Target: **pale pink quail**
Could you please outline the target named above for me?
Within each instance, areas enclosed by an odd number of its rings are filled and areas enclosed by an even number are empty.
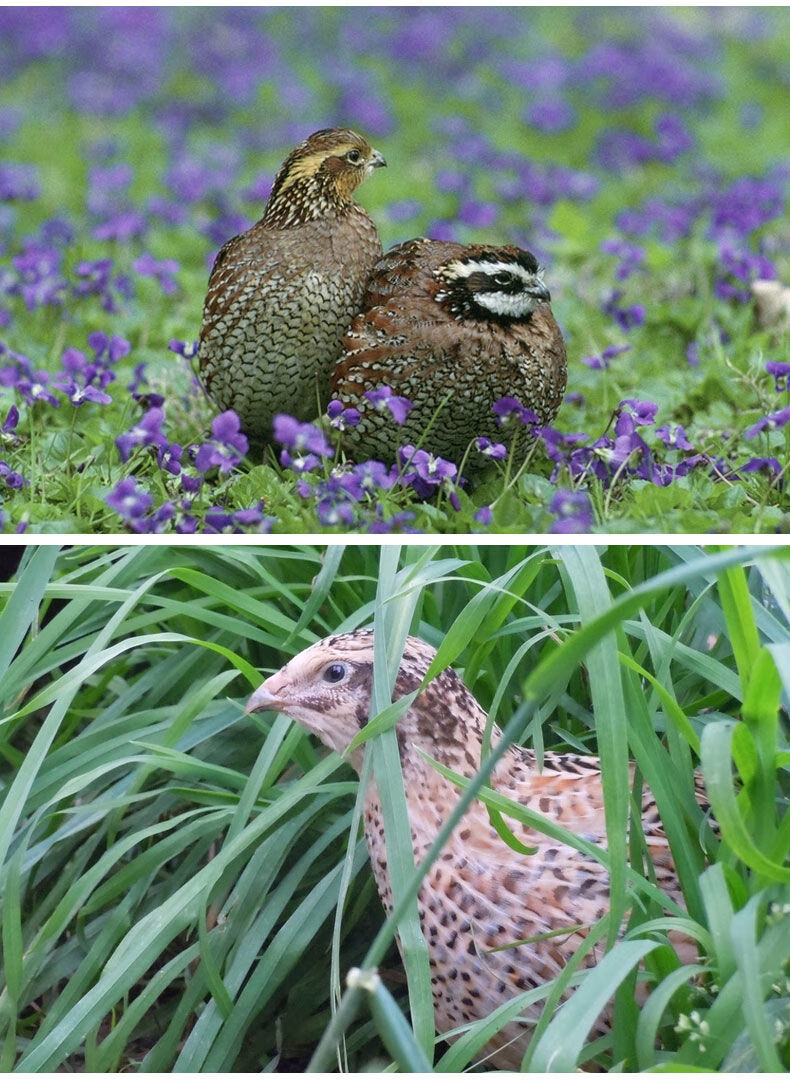
[[[419,891],[420,918],[429,953],[437,1031],[444,1032],[486,1015],[517,994],[555,978],[592,926],[609,908],[609,876],[600,863],[561,842],[506,819],[522,842],[538,849],[533,855],[522,855],[507,845],[492,826],[484,805],[473,801]],[[468,778],[479,768],[486,715],[455,672],[447,668],[424,689],[396,726],[416,863],[424,857],[459,798],[459,790],[425,762],[416,747]],[[364,630],[328,637],[300,653],[262,685],[249,700],[247,712],[270,709],[287,714],[317,735],[330,748],[343,753],[368,718],[373,668],[373,632]],[[514,745],[498,762],[490,780],[496,791],[544,814],[571,831],[606,848],[606,833],[599,759],[593,757],[547,753],[540,770],[534,752]],[[654,799],[647,789],[643,790],[642,821],[657,884],[676,902],[682,903],[677,876]],[[379,795],[374,781],[364,798],[365,835],[380,896],[388,912],[392,904]],[[407,642],[392,698],[398,698],[418,688],[436,651],[413,636]],[[514,1022],[496,1036],[487,1050],[490,1063],[502,1069],[518,1068],[529,1036],[524,1026]],[[680,937],[674,945],[683,960],[695,961],[697,947]],[[359,746],[347,757],[358,771],[362,764],[363,750]],[[579,925],[579,929],[568,934],[540,939],[540,935]],[[583,960],[584,967],[594,965],[603,949],[598,947]],[[496,746],[502,732],[494,725],[491,743]],[[512,947],[502,946],[537,937],[536,941]]]
[[[226,242],[215,259],[204,307],[197,362],[206,391],[220,410],[236,410],[246,434],[255,441],[269,441],[274,414],[287,413],[306,421],[327,407],[331,369],[342,349],[343,337],[360,306],[368,273],[383,251],[376,228],[369,216],[353,199],[353,191],[377,167],[385,165],[384,157],[355,132],[343,128],[317,131],[292,151],[277,173],[263,218],[250,229]]]
[[[503,397],[516,398],[544,424],[553,420],[560,406],[567,379],[565,344],[549,305],[550,297],[534,255],[515,246],[467,245],[446,241],[415,239],[394,247],[375,265],[365,292],[363,307],[344,340],[344,351],[332,374],[331,397],[362,412],[360,424],[347,430],[345,440],[355,460],[378,459],[391,463],[399,445],[412,444],[459,463],[470,443],[482,435],[495,442],[503,440],[491,406]],[[364,394],[385,387],[413,402],[413,409],[401,427],[385,412],[375,412]],[[506,439],[515,441],[520,459],[529,446],[528,430],[522,426]],[[473,470],[488,462],[473,449],[466,465]]]

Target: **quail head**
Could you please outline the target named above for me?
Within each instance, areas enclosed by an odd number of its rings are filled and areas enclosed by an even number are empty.
[[[364,312],[356,318],[344,342],[344,351],[332,373],[331,396],[347,407],[356,407],[362,414],[359,425],[347,431],[348,447],[356,459],[394,460],[398,445],[413,444],[458,463],[475,437],[497,438],[492,404],[504,397],[515,397],[545,424],[555,417],[561,402],[567,380],[565,343],[549,306],[550,297],[533,254],[513,246],[466,245],[418,238],[391,249],[373,268],[363,301]],[[374,413],[364,394],[385,387],[413,402],[413,409],[401,427],[383,413]],[[525,454],[531,442],[523,426],[514,438],[517,456]],[[474,449],[466,466],[474,471],[486,462]]]
[[[377,167],[386,165],[384,157],[355,132],[339,128],[316,131],[290,153],[278,172],[262,219],[247,231],[229,240],[218,252],[209,281],[198,350],[198,366],[206,391],[220,410],[236,410],[247,436],[258,442],[270,439],[273,416],[282,411],[302,419],[312,418],[327,406],[331,368],[341,351],[344,334],[361,305],[365,281],[382,251],[376,227],[365,211],[353,199],[354,190]]]
[[[511,997],[555,978],[609,906],[608,870],[596,860],[548,836],[506,819],[514,833],[536,852],[527,855],[513,851],[491,824],[483,804],[475,800],[455,829],[419,890],[419,915],[429,954],[437,1031],[444,1032],[489,1014]],[[460,792],[425,761],[416,748],[469,778],[480,765],[486,715],[455,672],[448,668],[428,684],[396,725],[415,860],[422,860],[459,798]],[[299,653],[252,695],[246,711],[273,710],[287,714],[313,732],[327,747],[342,753],[368,719],[373,668],[373,631],[363,630],[328,638]],[[592,757],[547,753],[541,768],[533,751],[513,745],[497,763],[490,784],[500,793],[542,813],[577,835],[606,849],[605,817],[599,759]],[[657,884],[676,902],[683,903],[672,858],[653,796],[643,789],[642,822]],[[388,912],[392,904],[379,793],[373,779],[364,800],[365,836],[380,896]],[[409,637],[394,688],[394,699],[418,689],[436,652],[420,639]],[[517,1069],[529,1038],[527,1028],[516,1021],[497,1034],[486,1050],[488,1062],[500,1069]],[[677,953],[687,962],[696,960],[696,945],[672,933]],[[359,772],[364,752],[359,746],[347,757]],[[603,950],[596,946],[580,964],[592,967]],[[501,740],[501,730],[493,726],[492,746]]]

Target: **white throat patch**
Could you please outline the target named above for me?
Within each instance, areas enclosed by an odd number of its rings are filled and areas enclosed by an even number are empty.
[[[479,292],[473,295],[476,303],[486,310],[498,316],[505,316],[514,318],[530,316],[538,304],[539,300],[525,293],[520,293],[515,295],[502,292],[490,292]]]

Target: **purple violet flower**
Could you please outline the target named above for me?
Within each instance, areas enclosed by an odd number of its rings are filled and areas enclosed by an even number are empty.
[[[623,292],[618,290],[614,290],[609,293],[602,306],[602,312],[615,320],[623,332],[627,332],[634,327],[643,325],[646,317],[646,307],[640,303],[629,307],[621,307],[620,302]]]
[[[35,201],[41,194],[41,187],[38,177],[38,170],[33,164],[0,163],[0,201]]]
[[[736,246],[728,241],[720,246],[719,255],[720,265],[725,278],[717,278],[714,289],[716,296],[721,299],[747,302],[751,299],[750,284],[756,279],[775,279],[777,275],[776,269],[772,262],[758,253],[751,252],[744,244]]]
[[[98,240],[105,241],[115,241],[123,244],[141,236],[147,229],[146,219],[141,213],[133,209],[129,209],[112,215],[93,231],[93,237]]]
[[[138,275],[156,278],[163,293],[169,295],[177,292],[178,284],[174,277],[180,270],[180,263],[173,259],[156,260],[150,253],[144,252],[141,256],[133,261],[132,268]]]
[[[409,399],[392,394],[390,386],[384,386],[378,389],[366,391],[364,395],[374,406],[378,410],[387,409],[398,424],[403,425],[413,406]]]
[[[621,262],[615,271],[615,278],[620,281],[624,281],[643,265],[646,255],[645,249],[624,239],[611,238],[603,241],[600,246],[601,251],[605,253],[615,255],[621,258]]]
[[[7,462],[0,460],[0,481],[12,490],[19,490],[25,486],[29,485],[30,481],[17,472],[12,470],[10,466]]]
[[[285,449],[281,451],[279,458],[281,465],[286,468],[290,468],[295,472],[300,474],[307,473],[314,471],[321,466],[322,459],[314,454],[306,453],[300,453],[293,456]]]
[[[275,414],[273,422],[273,436],[275,441],[283,446],[292,453],[312,453],[317,458],[333,456],[334,451],[326,436],[315,424],[301,422],[292,416],[285,414]]]
[[[785,204],[785,197],[780,186],[762,178],[740,177],[729,188],[712,192],[713,212],[713,230],[717,233],[724,229],[732,231],[742,238],[782,215]]]
[[[10,444],[12,444],[19,440],[14,433],[18,424],[20,416],[19,410],[17,406],[12,404],[0,429],[0,438]]]
[[[377,518],[368,522],[365,526],[366,532],[370,534],[390,534],[402,531],[409,533],[419,531],[410,527],[409,523],[415,519],[416,514],[413,510],[402,511],[387,519],[382,519],[382,510],[380,505],[376,509]]]
[[[16,276],[8,289],[8,293],[21,295],[27,309],[31,311],[43,306],[52,305],[59,306],[63,304],[67,284],[61,272],[62,255],[59,249],[30,238],[25,244],[23,251],[12,259],[12,266]]]
[[[608,370],[612,359],[630,350],[632,345],[622,345],[620,346],[610,346],[604,349],[600,355],[596,356],[592,356],[582,357],[581,362],[594,370]]]
[[[360,421],[360,412],[354,408],[348,408],[344,409],[341,401],[334,399],[329,403],[327,410],[327,415],[331,426],[341,431],[345,430],[348,427],[355,427]]]
[[[113,260],[109,258],[81,261],[73,268],[78,281],[71,286],[71,295],[77,298],[96,294],[100,300],[101,308],[111,314],[117,313],[119,308],[116,299],[116,295],[127,298],[131,298],[133,291],[127,276],[112,276]]]
[[[656,428],[655,433],[668,449],[676,449],[688,451],[694,448],[688,441],[686,432],[683,426],[679,424],[665,424]]]
[[[153,500],[151,495],[139,488],[135,477],[130,477],[121,480],[110,492],[104,501],[126,521],[132,524],[136,531],[142,517],[150,507]]]
[[[66,394],[72,405],[77,406],[87,401],[104,405],[112,403],[112,396],[91,385],[79,385],[72,376],[65,381],[57,381],[53,383],[55,388],[59,389]]]
[[[88,337],[88,344],[96,354],[94,361],[113,364],[129,354],[131,350],[131,345],[124,337],[114,334],[110,337],[102,331],[94,331]]]
[[[201,444],[195,457],[195,467],[199,472],[203,473],[216,466],[222,474],[226,474],[239,464],[249,448],[248,438],[241,431],[239,418],[236,412],[229,410],[215,417],[211,425],[213,441]]]
[[[398,472],[396,466],[388,469],[384,463],[376,460],[368,460],[355,466],[352,472],[343,477],[344,485],[355,497],[360,498],[367,494],[371,494],[378,490],[390,490],[398,480]]]
[[[753,473],[761,472],[768,476],[768,478],[774,481],[784,474],[785,470],[776,458],[752,458],[737,469],[738,473],[744,472]]]
[[[202,486],[204,481],[201,476],[196,477],[190,476],[182,471],[179,482],[181,490],[187,494],[197,494]]]
[[[180,462],[183,455],[183,447],[176,443],[172,443],[165,446],[159,446],[157,450],[157,461],[160,468],[173,475],[178,475],[182,472],[182,467]]]
[[[147,384],[147,380],[145,371],[148,364],[144,362],[139,364],[134,368],[132,381],[127,385],[127,389],[136,400],[143,394],[139,393],[140,386]],[[151,406],[162,406],[160,404]]]
[[[222,506],[213,506],[205,513],[205,525],[215,533],[222,533],[226,530],[232,527],[233,521],[232,514],[228,513]]]
[[[750,427],[744,433],[744,438],[750,439],[765,429],[772,430],[785,426],[790,420],[790,406],[769,414],[765,416]]]
[[[552,96],[536,101],[529,106],[525,119],[528,124],[539,131],[552,134],[564,131],[576,125],[577,113],[573,106],[562,98]]]
[[[493,443],[486,437],[482,436],[475,439],[475,448],[484,456],[493,460],[502,460],[506,458],[507,454],[507,450],[505,445],[501,443]]]
[[[153,446],[157,449],[168,445],[167,439],[161,429],[165,419],[165,412],[160,408],[152,408],[145,413],[137,424],[133,426],[126,432],[116,437],[115,442],[124,463],[128,460],[131,450],[136,446]]]
[[[57,398],[46,386],[49,376],[45,371],[34,371],[33,380],[21,379],[16,382],[16,388],[30,405],[38,401],[44,401],[54,406],[58,406],[59,402]]]
[[[169,350],[177,354],[186,359],[193,358],[197,353],[199,341],[182,341],[175,339],[171,339],[168,346]]]
[[[790,390],[790,363],[779,362],[775,361],[767,361],[765,364],[766,371],[774,377],[775,389],[777,393]]]
[[[656,403],[648,401],[641,401],[637,399],[626,399],[620,402],[619,408],[625,408],[630,409],[635,426],[639,426],[652,425],[655,421],[655,417],[659,407]]]
[[[399,458],[403,465],[410,465],[403,479],[405,483],[411,485],[420,498],[429,498],[433,493],[435,488],[445,481],[458,482],[456,464],[421,449],[415,450],[414,445],[403,445],[398,452]]]
[[[575,447],[590,440],[588,435],[584,432],[570,433],[563,433],[548,425],[547,425],[536,429],[535,433],[537,437],[543,441],[548,458],[554,461],[556,465],[561,466],[567,462],[569,452]]]
[[[491,406],[499,424],[503,426],[512,422],[517,422],[527,425],[540,423],[540,418],[532,411],[524,407],[518,399],[513,397],[502,397]]]
[[[592,529],[593,512],[589,496],[586,491],[572,491],[565,489],[556,492],[549,506],[549,513],[557,515],[550,527],[550,532],[565,534],[587,533]]]
[[[633,464],[638,466],[635,473],[641,478],[653,480],[652,469],[653,461],[650,449],[638,433],[636,420],[628,413],[621,413],[618,417],[615,424],[615,437],[611,462],[612,467],[616,471],[629,461]]]

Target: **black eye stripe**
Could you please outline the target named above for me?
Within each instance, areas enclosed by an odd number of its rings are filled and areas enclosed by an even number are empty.
[[[528,284],[521,278],[509,272],[502,272],[493,274],[478,274],[469,277],[468,284],[470,290],[474,293],[496,292],[501,294],[516,295],[521,293],[528,288]]]
[[[526,289],[527,285],[523,280],[510,274],[505,273],[501,273],[493,278],[493,283],[498,291],[510,294],[516,294]]]

